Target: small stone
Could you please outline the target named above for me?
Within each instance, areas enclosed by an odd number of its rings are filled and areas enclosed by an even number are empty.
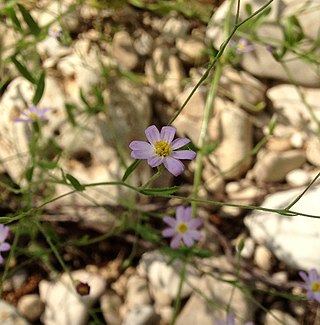
[[[129,33],[125,31],[118,31],[114,36],[112,44],[112,50],[113,56],[120,65],[124,68],[128,70],[130,70],[134,69],[137,65],[139,61],[139,60],[134,48],[134,44],[132,39]]]
[[[264,246],[260,245],[256,247],[256,248],[254,256],[254,261],[258,267],[267,272],[271,270],[272,266],[272,254],[270,250]]]
[[[9,304],[5,301],[4,300],[0,300],[0,315],[1,325],[30,325],[30,323],[22,317],[19,314],[15,307]]]
[[[279,324],[279,320],[283,323],[287,325],[298,325],[300,324],[294,317],[289,314],[277,309],[270,309],[269,313],[266,316],[264,324],[267,325],[277,325]]]
[[[253,255],[255,247],[255,243],[253,239],[249,237],[244,240],[244,246],[240,253],[243,258],[245,258],[250,259]]]
[[[180,58],[185,62],[189,64],[201,63],[203,60],[206,47],[203,41],[197,38],[193,37],[189,37],[187,38],[181,38],[177,39],[176,44],[176,48],[178,49]]]
[[[304,164],[306,160],[304,151],[298,150],[291,150],[283,152],[278,152],[261,150],[257,157],[257,161],[253,169],[253,172],[257,181],[260,182],[279,182],[284,180],[288,172],[292,170],[296,169],[300,167]]]
[[[22,296],[19,300],[17,306],[17,308],[21,314],[22,315],[31,322],[33,322],[39,319],[44,310],[44,305],[40,298],[38,294],[29,294]]]
[[[174,42],[176,38],[185,36],[190,27],[190,22],[187,20],[181,17],[175,17],[173,16],[168,19],[165,23],[162,30],[162,36],[166,41],[170,42]]]
[[[160,324],[160,319],[159,315],[156,314],[154,308],[150,305],[142,305],[136,307],[128,312],[122,324],[125,325],[156,325]]]
[[[289,185],[298,187],[299,186],[303,186],[309,184],[311,180],[310,176],[308,172],[302,169],[297,169],[290,171],[286,176],[286,180]]]
[[[320,167],[320,142],[318,136],[312,136],[307,139],[306,146],[306,157],[308,161],[309,162],[313,165],[317,167]]]
[[[121,325],[122,320],[121,319],[119,314],[119,310],[122,303],[121,299],[114,291],[110,290],[108,290],[101,296],[100,300],[100,304],[103,316],[105,320],[108,325]]]
[[[305,137],[306,137],[304,133],[300,132],[294,132],[290,138],[290,142],[292,147],[298,149],[299,149],[303,148],[305,141]]]
[[[147,305],[151,304],[151,299],[148,288],[148,283],[146,278],[135,275],[132,275],[128,280],[127,284],[126,305],[129,310],[141,305]]]

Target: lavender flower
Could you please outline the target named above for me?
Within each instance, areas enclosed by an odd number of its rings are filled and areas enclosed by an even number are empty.
[[[61,26],[57,25],[54,25],[50,26],[48,31],[48,35],[55,38],[59,38],[62,34],[62,30]]]
[[[193,150],[183,150],[175,151],[178,149],[189,143],[191,141],[186,138],[178,138],[173,141],[176,131],[175,127],[169,126],[162,127],[161,131],[160,133],[155,125],[151,125],[144,131],[149,142],[143,141],[132,141],[129,146],[133,150],[131,153],[131,157],[137,159],[147,159],[148,164],[152,167],[156,167],[163,164],[167,170],[175,176],[181,175],[185,168],[183,164],[180,160],[183,159],[191,160],[195,158],[196,154]]]
[[[1,265],[4,261],[3,257],[1,256],[1,252],[8,251],[10,248],[11,247],[10,244],[6,243],[5,241],[7,237],[9,230],[10,230],[8,226],[4,226],[3,224],[0,224],[0,263]]]
[[[167,216],[163,218],[164,222],[170,226],[162,231],[162,237],[172,237],[170,244],[171,248],[178,248],[182,240],[186,246],[191,247],[194,243],[195,240],[200,240],[201,234],[199,230],[197,230],[202,224],[202,220],[199,218],[192,218],[192,211],[191,207],[187,207],[179,206],[176,210],[176,219],[171,217]]]
[[[21,113],[21,117],[14,118],[14,121],[17,122],[25,122],[23,123],[33,122],[41,120],[46,120],[45,114],[48,110],[48,108],[39,109],[37,106],[32,106],[30,107],[29,107],[27,112],[23,112]]]
[[[309,300],[315,300],[320,303],[320,278],[316,269],[311,269],[308,274],[302,271],[299,272],[300,277],[306,282],[300,286],[304,287],[303,288],[307,290],[307,294],[306,295]]]
[[[250,44],[249,41],[244,38],[240,38],[237,42],[232,41],[230,44],[236,47],[236,53],[239,54],[250,52],[254,50],[254,45]]]
[[[218,320],[216,321],[217,325],[235,325],[235,320],[234,316],[232,312],[229,312],[227,315],[226,321]],[[252,322],[248,322],[243,325],[254,325],[254,323]]]

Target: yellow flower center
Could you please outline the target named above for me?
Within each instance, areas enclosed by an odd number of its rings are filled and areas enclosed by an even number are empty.
[[[186,233],[188,229],[188,226],[184,223],[180,223],[177,227],[177,231],[182,234]]]
[[[29,118],[36,120],[38,119],[38,115],[35,113],[29,113],[28,116],[29,114]]]
[[[161,140],[161,141],[156,142],[154,146],[155,148],[155,153],[159,156],[164,157],[168,156],[171,152],[172,150],[169,144],[165,141]]]
[[[311,290],[314,292],[320,291],[320,282],[313,282],[311,285]]]

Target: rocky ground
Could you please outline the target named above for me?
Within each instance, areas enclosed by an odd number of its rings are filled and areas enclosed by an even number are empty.
[[[205,222],[199,247],[211,251],[211,257],[195,258],[193,265],[187,268],[186,281],[182,289],[182,304],[175,325],[214,324],[216,320],[225,318],[225,306],[233,294],[231,308],[238,317],[237,324],[253,321],[257,324],[319,324],[317,304],[304,301],[304,292],[298,285],[298,271],[319,268],[320,220],[306,216],[291,216],[250,208],[255,205],[275,210],[283,209],[295,200],[314,179],[314,184],[290,210],[302,214],[318,216],[318,199],[320,192],[316,178],[320,170],[320,144],[319,140],[320,100],[319,45],[319,6],[318,1],[273,0],[271,13],[250,29],[243,29],[234,39],[246,38],[254,48],[249,51],[235,50],[235,58],[224,67],[208,131],[210,148],[204,162],[200,195],[204,199],[228,204],[201,205],[198,212]],[[49,108],[48,119],[42,128],[41,159],[48,161],[59,154],[59,168],[75,177],[83,184],[121,180],[126,166],[131,162],[128,144],[135,139],[145,139],[144,130],[151,124],[162,126],[170,121],[203,74],[214,52],[224,40],[222,26],[226,17],[229,2],[192,1],[183,9],[160,12],[152,1],[145,1],[145,8],[119,2],[117,8],[103,5],[98,9],[89,1],[72,7],[74,1],[22,1],[40,26],[45,26],[62,14],[59,22],[63,29],[61,39],[46,37],[24,48],[18,57],[32,72],[42,66],[46,70],[45,87],[39,106]],[[3,284],[3,298],[0,302],[0,319],[9,324],[79,325],[84,324],[132,325],[169,324],[172,319],[182,266],[178,260],[168,265],[168,257],[159,252],[159,245],[135,235],[130,219],[128,228],[120,228],[123,216],[137,218],[138,212],[146,215],[164,212],[180,203],[177,199],[165,200],[160,198],[138,197],[121,186],[90,187],[83,193],[75,193],[46,204],[40,217],[43,223],[49,222],[59,238],[59,250],[73,277],[90,284],[91,294],[80,299],[75,293],[67,274],[58,277],[61,267],[53,255],[36,256],[37,247],[27,234],[22,235],[21,245],[26,249],[12,259],[9,275]],[[16,184],[16,188],[27,186],[23,177],[29,158],[30,130],[26,124],[12,123],[12,119],[25,109],[34,96],[34,86],[18,72],[14,64],[8,63],[22,37],[5,18],[0,25],[0,38],[3,45],[1,72],[3,78],[0,101],[0,136],[1,184]],[[187,136],[197,148],[209,85],[206,80],[197,90],[173,124],[180,136]],[[39,172],[39,183],[33,189],[33,203],[38,207],[46,196],[59,196],[71,190],[64,184],[52,184],[48,181],[60,178],[60,169],[48,169],[44,175]],[[284,28],[292,14],[297,16],[304,35],[300,45],[285,55],[285,64],[276,61],[274,54],[285,41]],[[167,172],[153,184],[159,187],[181,184],[185,198],[191,193],[195,163],[191,161],[185,174],[175,179]],[[1,210],[4,217],[21,208],[21,194],[12,193],[3,187]],[[130,177],[130,184],[140,187],[153,173],[144,161]],[[241,239],[245,239],[239,275],[241,286],[237,289],[228,282],[235,279],[236,269],[235,248]],[[261,0],[241,1],[240,20],[246,17],[246,4],[250,3],[253,11],[261,7]],[[102,240],[81,246],[80,239],[84,236],[105,236]],[[148,219],[151,226],[159,229],[164,226],[158,220]],[[37,245],[48,248],[43,238],[36,238]],[[130,259],[130,267],[124,268],[122,264]],[[129,208],[133,201],[139,208]]]

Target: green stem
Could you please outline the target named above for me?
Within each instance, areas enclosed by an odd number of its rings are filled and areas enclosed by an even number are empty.
[[[162,165],[158,167],[157,173],[156,173],[141,187],[143,188],[147,188],[147,186],[157,179],[162,173],[164,169],[164,168]]]
[[[177,295],[174,306],[173,316],[171,320],[170,325],[174,325],[180,309],[181,303],[181,296],[183,285],[185,281],[186,272],[187,262],[187,258],[184,258],[182,268],[180,275],[180,280]]]
[[[206,139],[208,131],[208,127],[209,123],[212,113],[214,105],[213,106],[214,100],[217,94],[219,82],[222,74],[222,63],[218,62],[214,76],[211,83],[205,106],[204,112],[204,116],[200,133],[198,144],[198,146],[200,149],[197,154],[196,161],[196,168],[194,178],[193,197],[198,197],[199,188],[201,180],[203,162],[204,152],[204,147],[206,143]],[[193,215],[195,215],[197,203],[193,202],[192,206],[193,210]]]

